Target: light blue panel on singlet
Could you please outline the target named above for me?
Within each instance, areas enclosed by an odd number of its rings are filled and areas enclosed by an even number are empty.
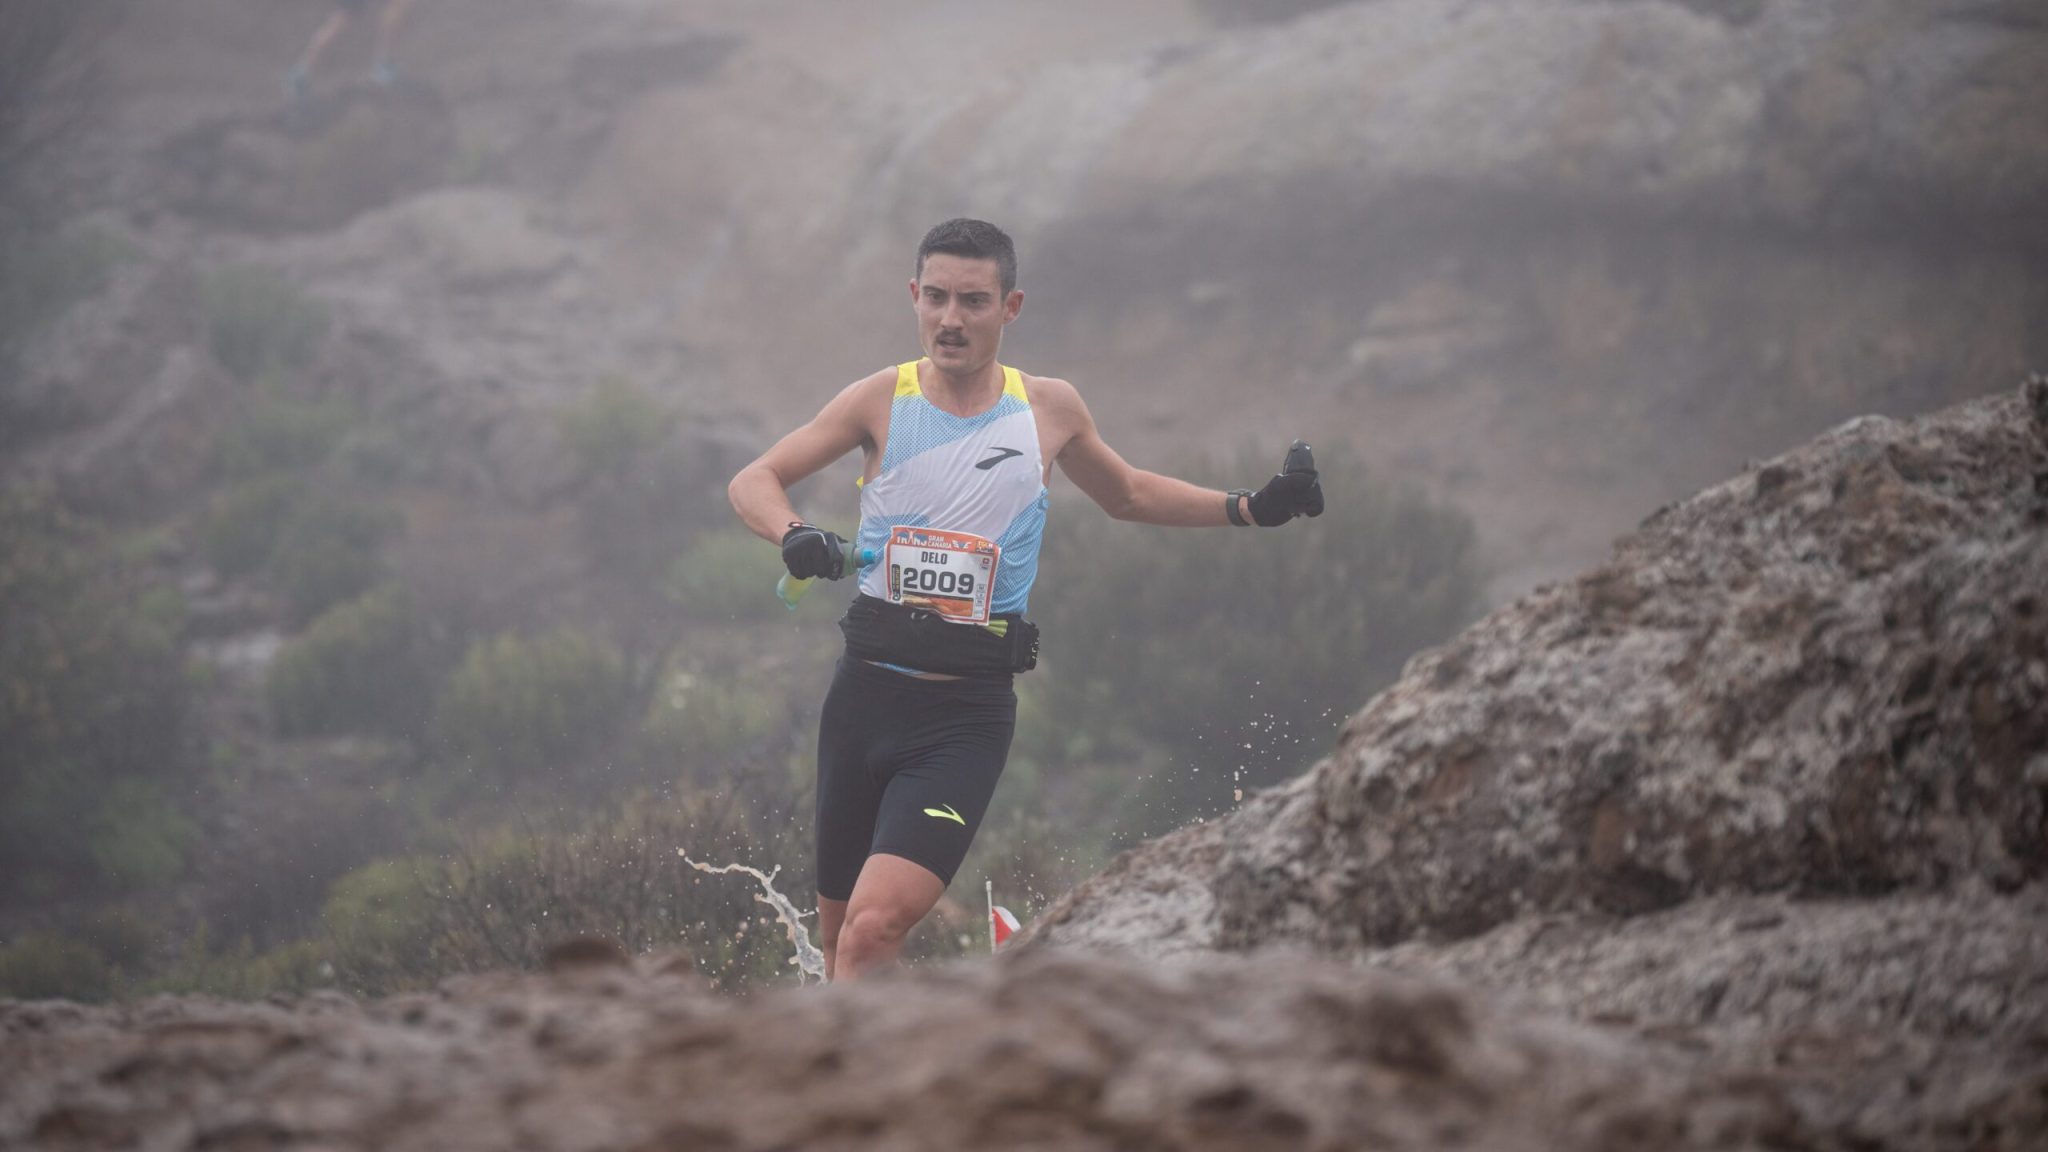
[[[1012,612],[1022,614],[1028,611],[1029,595],[1035,580],[1041,543],[1046,522],[1049,498],[1042,486],[1037,500],[1021,513],[997,542],[1002,552],[997,582],[998,592],[990,607],[993,613]]]
[[[1028,410],[1028,405],[1006,394],[988,411],[969,417],[959,417],[938,409],[920,394],[895,398],[892,405],[890,427],[881,472],[888,472],[904,461],[934,449],[963,439],[1006,417]]]

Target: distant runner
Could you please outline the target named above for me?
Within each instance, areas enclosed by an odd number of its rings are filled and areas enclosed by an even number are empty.
[[[334,10],[315,32],[298,61],[289,72],[286,81],[288,93],[297,101],[308,96],[312,78],[331,43],[350,24],[373,8],[380,10],[370,76],[374,83],[388,87],[397,81],[397,73],[391,54],[397,31],[414,0],[335,0]]]
[[[1065,380],[1026,374],[997,362],[1003,330],[1021,311],[1013,244],[1000,228],[979,220],[953,219],[934,227],[921,242],[910,291],[924,357],[857,380],[733,478],[728,496],[750,530],[778,544],[792,577],[841,579],[866,549],[878,559],[859,574],[859,592],[841,623],[847,645],[824,703],[819,731],[816,836],[821,942],[828,979],[853,979],[895,962],[909,932],[933,908],[968,851],[1004,766],[1016,723],[1012,676],[1037,662],[1037,628],[1023,618],[1037,571],[1052,463],[1116,519],[1170,526],[1276,526],[1323,511],[1323,493],[1305,444],[1261,490],[1217,491],[1133,467],[1104,442],[1077,390]],[[797,516],[787,490],[856,448],[864,453],[859,526],[852,543]]]

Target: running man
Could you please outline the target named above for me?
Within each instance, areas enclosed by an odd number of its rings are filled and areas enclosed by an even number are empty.
[[[1004,767],[1016,720],[1012,676],[1036,664],[1037,631],[1023,616],[1036,574],[1052,463],[1116,519],[1170,526],[1279,526],[1299,515],[1319,516],[1324,500],[1313,465],[1287,467],[1258,491],[1217,491],[1133,467],[1104,442],[1077,390],[1065,380],[1026,374],[998,362],[1001,336],[1022,309],[1012,240],[987,222],[956,218],[934,227],[921,242],[910,292],[924,357],[856,380],[732,479],[728,496],[748,528],[779,546],[792,577],[837,579],[858,571],[859,593],[840,624],[847,644],[822,708],[817,768],[816,857],[821,942],[828,980],[855,979],[895,962],[908,934],[935,905],[968,851]],[[787,489],[857,448],[864,454],[859,527],[852,543],[801,519]],[[863,549],[879,557],[871,567],[857,568]]]
[[[335,8],[316,31],[287,77],[287,90],[294,99],[304,99],[308,94],[313,75],[332,42],[348,25],[374,7],[380,9],[370,76],[377,85],[388,87],[396,82],[397,76],[391,53],[397,31],[414,0],[335,0]]]

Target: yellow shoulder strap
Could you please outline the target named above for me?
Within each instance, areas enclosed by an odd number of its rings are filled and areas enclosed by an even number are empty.
[[[898,398],[921,395],[917,360],[898,365],[896,386],[894,396]]]
[[[1020,372],[1013,367],[1003,366],[1005,394],[1014,398],[1028,405],[1028,399],[1022,381]]]

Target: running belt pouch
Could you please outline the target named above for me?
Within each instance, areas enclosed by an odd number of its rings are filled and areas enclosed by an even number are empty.
[[[857,658],[952,675],[989,675],[1029,671],[1036,666],[1040,636],[1036,626],[1014,613],[997,614],[995,620],[1006,624],[1005,635],[979,624],[951,622],[931,611],[892,604],[864,593],[856,597],[840,622],[849,652]]]

